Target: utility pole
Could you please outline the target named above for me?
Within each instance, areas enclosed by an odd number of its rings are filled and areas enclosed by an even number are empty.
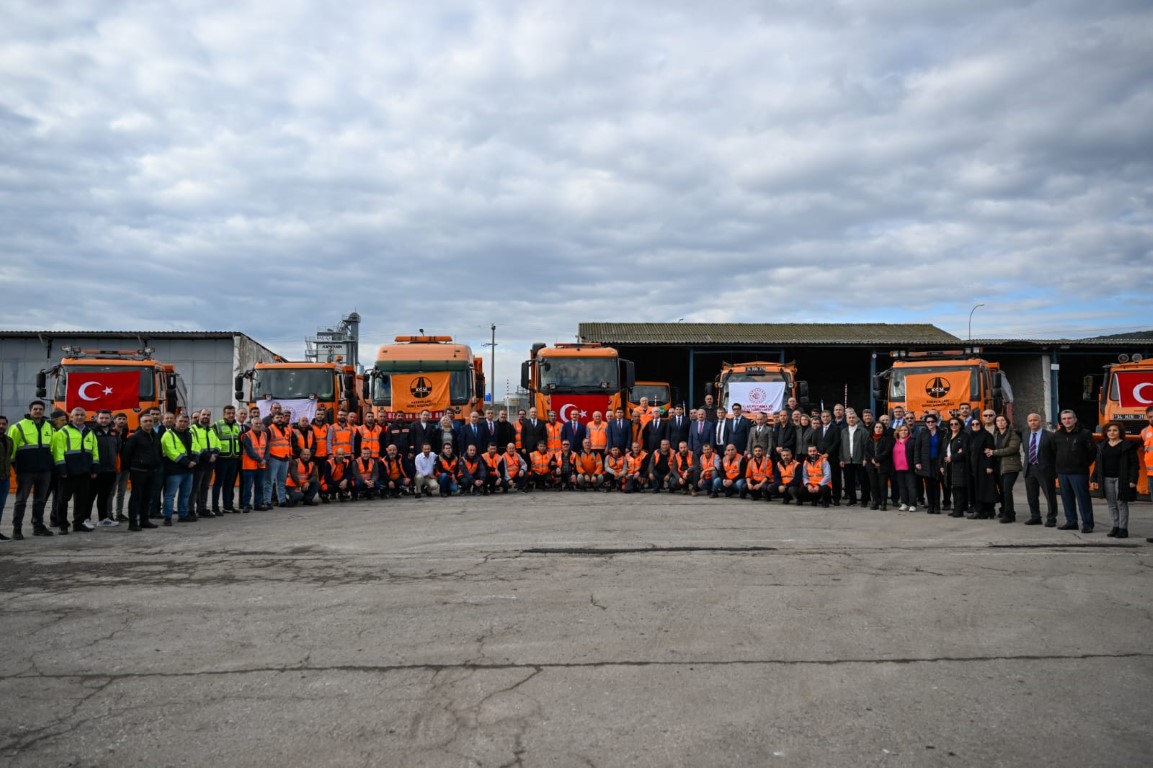
[[[492,338],[491,342],[483,345],[491,348],[490,367],[490,393],[491,403],[495,408],[495,349],[498,345],[495,340],[496,324],[491,325]]]

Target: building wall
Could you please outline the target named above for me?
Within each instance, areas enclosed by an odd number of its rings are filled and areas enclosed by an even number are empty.
[[[234,404],[232,387],[238,360],[251,361],[246,363],[248,368],[257,361],[271,361],[275,354],[247,336],[238,335],[227,337],[193,337],[165,338],[145,337],[149,346],[154,347],[154,359],[173,364],[184,379],[188,392],[190,408],[210,407],[217,413],[225,404]],[[30,400],[35,399],[35,380],[37,372],[55,365],[63,355],[63,346],[74,346],[90,349],[136,349],[140,341],[125,338],[57,335],[44,339],[0,335],[0,413],[14,420],[22,417]],[[49,380],[49,397],[52,384]]]

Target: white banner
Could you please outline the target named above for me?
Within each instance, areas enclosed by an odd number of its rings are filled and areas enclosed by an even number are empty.
[[[728,384],[728,402],[725,406],[730,410],[733,403],[740,403],[743,413],[761,413],[772,414],[782,406],[785,393],[785,382],[741,382]]]
[[[315,417],[318,401],[308,398],[303,399],[284,399],[280,400],[270,399],[259,400],[257,404],[262,418],[266,417],[271,411],[271,407],[275,402],[280,405],[283,413],[289,414],[289,423],[294,425],[303,416],[307,416],[310,421]]]

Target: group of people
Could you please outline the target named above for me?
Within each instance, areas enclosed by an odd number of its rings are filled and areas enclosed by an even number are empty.
[[[11,427],[0,415],[0,455],[17,476],[12,538],[22,539],[27,502],[32,499],[32,533],[43,536],[88,531],[125,522],[132,531],[232,513],[371,498],[477,495],[548,490],[701,494],[805,505],[888,508],[1015,522],[1014,485],[1023,474],[1030,515],[1025,524],[1056,527],[1058,484],[1064,512],[1063,530],[1093,531],[1092,491],[1105,497],[1113,524],[1110,536],[1128,537],[1128,502],[1134,500],[1140,471],[1153,476],[1153,406],[1139,443],[1125,439],[1124,426],[1111,421],[1099,445],[1071,411],[1062,411],[1057,429],[1045,430],[1040,414],[1029,414],[1025,433],[989,409],[976,414],[966,404],[946,417],[931,410],[915,425],[899,406],[881,416],[840,406],[807,412],[793,399],[773,414],[745,416],[739,403],[728,412],[709,396],[694,410],[653,408],[644,400],[626,417],[624,409],[561,422],[550,409],[542,420],[536,408],[519,411],[515,421],[489,407],[461,422],[424,411],[413,421],[378,422],[370,411],[360,424],[356,413],[338,409],[331,423],[324,408],[293,423],[277,402],[267,412],[226,406],[217,421],[209,408],[175,415],[155,409],[140,414],[138,430],[128,431],[126,415],[100,411],[90,422],[83,407],[45,417],[45,403],[33,401],[26,417]],[[0,499],[1,517],[9,488],[5,482]],[[43,519],[51,498],[50,521]]]

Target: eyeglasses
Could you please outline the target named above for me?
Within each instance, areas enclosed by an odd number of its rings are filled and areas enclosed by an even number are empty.
[[[987,412],[983,414],[984,417],[993,418],[997,415],[996,414],[992,412]]]

